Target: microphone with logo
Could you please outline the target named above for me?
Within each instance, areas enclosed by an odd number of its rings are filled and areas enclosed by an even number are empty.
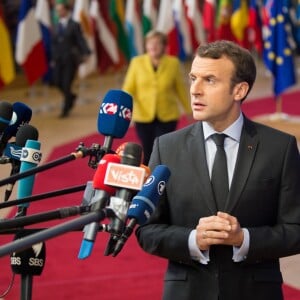
[[[13,113],[12,111],[12,116],[8,126],[7,126],[2,135],[0,141],[0,155],[2,155],[5,148],[8,142],[12,137],[16,136],[18,130],[20,126],[29,123],[31,119],[32,115],[32,111],[30,107],[29,107],[25,104],[21,102],[16,102],[12,104]]]
[[[103,146],[95,145],[89,148],[79,147],[76,152],[72,153],[69,155],[35,168],[14,176],[0,180],[1,181],[0,186],[20,179],[29,175],[37,173],[73,160],[79,158],[90,156],[89,166],[96,169],[99,161],[100,161],[104,154],[115,152],[110,149],[114,138],[122,138],[128,129],[130,122],[132,107],[132,97],[128,94],[120,90],[112,90],[107,93],[101,105],[98,121],[98,129],[101,134],[105,135],[105,138]],[[0,158],[0,164],[8,163],[10,159],[6,158]]]
[[[107,168],[110,163],[114,163],[119,164],[121,159],[118,155],[114,154],[105,154],[99,163],[98,167],[93,178],[93,183],[94,193],[89,204],[93,206],[97,209],[102,209],[106,207],[109,202],[110,196],[114,194],[116,190],[115,187],[110,186],[104,184],[104,180]],[[99,222],[94,222],[85,226],[83,230],[84,231],[84,235],[79,252],[78,257],[80,259],[84,259],[90,256],[96,239],[96,236],[99,230]]]
[[[122,249],[127,240],[132,234],[134,229],[137,224],[141,225],[145,223],[150,217],[154,212],[160,198],[164,191],[167,182],[171,174],[169,168],[164,165],[157,165],[154,170],[143,186],[140,192],[135,196],[133,198],[127,213],[127,218],[129,221],[124,231],[121,236],[118,240],[113,251],[112,256],[115,257]]]
[[[110,198],[110,203],[108,207],[110,209],[114,212],[114,217],[110,217],[111,221],[108,226],[108,230],[111,235],[106,248],[104,255],[110,255],[113,251],[116,242],[123,231],[125,224],[128,209],[132,198],[141,188],[144,182],[145,174],[145,169],[140,167],[143,153],[142,147],[138,144],[134,143],[127,143],[125,148],[121,157],[121,164],[109,164],[104,183],[118,188],[115,195]]]
[[[34,140],[38,139],[38,133],[37,129],[33,126],[28,124],[23,124],[19,129],[16,134],[16,138],[15,143],[8,143],[5,149],[5,156],[6,162],[10,162],[12,166],[11,173],[10,171],[10,176],[14,175],[18,173],[19,173],[21,165],[21,157],[22,149],[25,145],[27,140],[32,139],[30,140]],[[7,201],[9,198],[12,192],[15,182],[14,182],[7,184],[7,186],[5,192],[5,196],[4,200]],[[4,157],[1,157],[0,160],[4,160]]]
[[[125,135],[129,127],[131,121],[133,104],[131,95],[121,90],[109,90],[105,96],[100,107],[97,123],[97,127],[100,134],[104,135],[105,137],[102,149],[105,154],[111,152],[112,143],[114,138],[123,138]]]
[[[42,155],[40,150],[41,144],[38,140],[28,139],[26,142],[25,147],[22,148],[21,159],[20,173],[28,170],[32,168],[36,167],[41,160]],[[31,175],[26,177],[19,180],[18,185],[17,195],[17,199],[21,199],[32,195],[32,192],[34,184],[35,175]],[[18,211],[17,216],[22,216],[26,215],[27,209],[29,203],[18,204]]]
[[[3,134],[4,130],[8,127],[12,117],[13,112],[13,108],[11,103],[5,101],[1,101],[0,104],[0,136]]]
[[[16,274],[25,275],[25,276],[29,275],[31,276],[35,275],[38,276],[42,273],[45,263],[46,250],[43,242],[39,242],[41,243],[36,244],[31,247],[26,249],[19,252],[13,252],[10,257],[12,271]],[[27,233],[25,229],[19,231],[15,236],[15,240],[22,238],[28,235],[28,231]]]
[[[21,299],[32,299],[32,290],[33,276],[39,276],[43,271],[46,259],[46,250],[44,242],[40,242],[33,245],[29,248],[17,252],[13,252],[10,257],[11,268],[14,274],[18,274],[21,275]],[[29,233],[24,229],[20,229],[15,236],[15,240],[25,238]]]
[[[128,142],[125,142],[118,146],[118,147],[115,152],[116,152],[116,154],[122,157],[124,150]],[[145,169],[145,170],[144,183],[150,175],[151,173],[151,171],[149,167],[143,164],[140,164],[140,167]],[[143,162],[143,157],[142,160]]]
[[[32,291],[32,276],[36,276],[41,275],[45,264],[46,256],[46,248],[44,242],[40,242],[24,250],[17,252],[13,252],[11,255],[11,267],[14,273],[21,275],[21,288],[24,299],[30,299]],[[26,141],[25,144],[21,151],[20,164],[20,173],[36,166],[41,161],[40,142],[36,140],[38,139],[38,132],[36,128],[26,123],[25,125],[21,126],[17,133],[16,141],[19,135]],[[34,180],[35,174],[22,179],[18,182],[17,199],[31,196],[34,184]],[[17,206],[19,207],[15,217],[21,217],[26,215],[29,203],[24,203]],[[29,233],[24,229],[20,228],[20,229],[15,236],[15,240],[26,237]]]

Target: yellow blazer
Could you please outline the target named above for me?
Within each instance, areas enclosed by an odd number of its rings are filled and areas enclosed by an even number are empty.
[[[132,95],[133,99],[133,113],[132,120],[136,122],[148,123],[153,121],[156,117],[161,121],[165,122],[179,119],[181,112],[179,101],[187,114],[191,114],[191,107],[187,87],[184,81],[180,67],[180,62],[177,57],[173,56],[165,55],[162,57],[157,71],[154,71],[148,54],[143,54],[132,59],[129,65],[124,81],[122,89]]]

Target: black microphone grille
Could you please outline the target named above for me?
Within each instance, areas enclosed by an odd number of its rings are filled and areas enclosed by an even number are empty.
[[[6,120],[10,120],[12,116],[13,111],[13,107],[11,103],[4,101],[0,101],[0,117]]]
[[[46,255],[46,246],[44,242],[40,242],[26,249],[21,250],[16,252],[14,252],[10,255],[11,267],[12,271],[16,274],[27,275],[34,275],[36,276],[41,275],[45,265]],[[15,240],[28,236],[30,232],[21,229],[15,236]]]
[[[125,164],[135,166],[140,166],[143,156],[143,149],[141,145],[135,143],[129,142],[125,144],[125,146],[121,159],[121,164]]]
[[[33,126],[29,124],[23,124],[25,125],[21,125],[16,134],[16,145],[22,147],[24,147],[26,143],[27,140],[38,140],[38,138],[39,134],[37,129]]]

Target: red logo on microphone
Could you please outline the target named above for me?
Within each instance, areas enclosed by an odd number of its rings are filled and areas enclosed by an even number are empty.
[[[107,168],[104,180],[104,184],[113,186],[117,187],[121,187],[134,190],[139,190],[141,189],[144,182],[145,174],[145,169],[140,167],[133,166],[115,163],[109,163],[107,167]]]
[[[120,113],[119,111],[119,116],[128,121],[131,121],[132,114],[131,109],[127,108],[128,107],[121,106]]]
[[[118,109],[118,105],[115,103],[103,103],[101,106],[101,108],[100,113],[104,113],[109,115],[113,115],[117,113]]]

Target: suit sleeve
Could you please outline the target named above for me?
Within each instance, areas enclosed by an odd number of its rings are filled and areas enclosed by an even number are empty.
[[[86,40],[81,29],[80,25],[77,23],[75,23],[76,33],[76,37],[77,47],[79,48],[81,55],[87,55],[91,54],[91,50],[90,50]]]
[[[175,261],[188,264],[194,264],[190,256],[188,245],[189,236],[192,228],[183,227],[174,225],[170,225],[170,222],[168,212],[168,187],[167,187],[159,202],[159,204],[154,213],[147,223],[137,229],[136,234],[139,244],[146,252]],[[154,144],[153,150],[149,166],[152,168],[161,163],[159,155],[159,138],[157,138]]]
[[[275,259],[300,253],[300,163],[299,152],[297,148],[296,140],[294,137],[290,137],[289,143],[287,145],[284,158],[282,162],[280,183],[278,199],[278,210],[276,224],[273,226],[262,226],[249,228],[250,238],[250,246],[247,259],[248,262],[259,262],[266,259]]]
[[[136,91],[136,82],[135,78],[136,74],[135,69],[135,59],[133,58],[130,63],[127,70],[123,84],[122,89],[123,90],[134,96]]]

